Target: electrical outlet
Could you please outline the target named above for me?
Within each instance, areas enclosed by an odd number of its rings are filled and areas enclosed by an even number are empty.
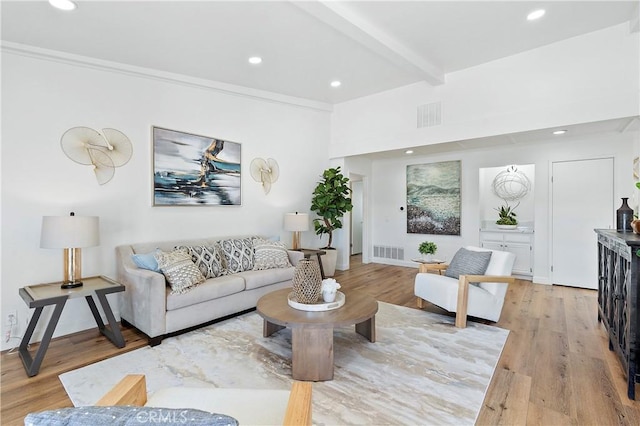
[[[17,316],[17,312],[16,310],[12,310],[6,313],[6,321],[5,323],[9,328],[18,324]]]

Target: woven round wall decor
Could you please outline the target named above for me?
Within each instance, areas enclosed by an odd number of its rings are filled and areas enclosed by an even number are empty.
[[[321,292],[322,279],[318,263],[315,261],[308,259],[301,259],[295,267],[294,275],[292,280],[293,284],[293,289],[297,302],[310,304],[317,302]]]

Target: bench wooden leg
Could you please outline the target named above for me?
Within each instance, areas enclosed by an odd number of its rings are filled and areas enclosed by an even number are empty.
[[[424,300],[421,298],[416,296],[417,306],[419,309],[423,309],[425,305],[424,304]]]
[[[455,324],[456,327],[461,328],[466,328],[467,316],[468,303],[469,291],[469,282],[467,276],[461,275],[459,279],[459,283],[457,305]]]

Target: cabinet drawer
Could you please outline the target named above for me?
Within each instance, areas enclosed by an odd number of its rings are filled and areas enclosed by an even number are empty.
[[[503,240],[503,233],[501,232],[489,232],[484,231],[480,232],[480,240],[483,241],[489,241],[502,242]]]

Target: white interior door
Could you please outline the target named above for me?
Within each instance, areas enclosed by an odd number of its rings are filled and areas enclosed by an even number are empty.
[[[554,284],[593,289],[597,289],[597,240],[594,228],[612,228],[615,208],[613,200],[614,184],[613,158],[596,159],[556,162],[552,163],[552,280]]]

